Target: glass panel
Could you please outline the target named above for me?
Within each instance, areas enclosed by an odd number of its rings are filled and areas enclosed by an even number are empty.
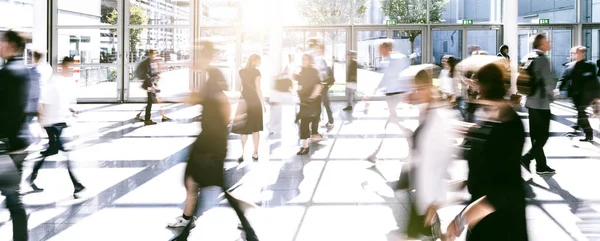
[[[235,4],[231,1],[215,0],[205,0],[199,1],[200,7],[201,17],[200,15],[201,20],[200,23],[204,26],[215,26],[232,25],[238,18],[238,12],[239,6]]]
[[[161,91],[157,96],[166,98],[173,97],[177,97],[189,92],[189,65],[184,65],[168,66],[162,65],[159,61],[159,68],[161,72],[158,85]],[[130,80],[129,87],[129,98],[147,98],[147,92],[141,88],[142,81],[134,77],[134,72],[137,65],[129,65],[128,71]]]
[[[540,19],[549,19],[550,23],[572,23],[576,22],[576,15],[575,4],[577,0],[519,0],[518,3],[519,4],[518,9],[519,23],[533,23],[538,24]]]
[[[460,59],[463,57],[463,47],[462,30],[433,30],[432,33],[433,55],[433,59],[435,64],[441,65],[441,58],[445,55],[451,55],[456,57]]]
[[[418,56],[413,59],[413,64],[422,64],[422,55],[421,57],[422,49],[422,30],[395,30],[391,33],[393,34],[392,38],[394,39],[393,50],[400,53],[407,55],[415,54]]]
[[[121,0],[84,0],[86,1],[78,0],[57,0],[58,4],[58,26],[71,25],[116,25],[118,22],[118,16],[117,7],[121,2]]]
[[[34,22],[34,4],[42,4],[43,2],[29,0],[27,1],[0,1],[0,36],[3,36],[7,30],[12,29],[19,32],[27,41],[26,51],[24,55],[27,65],[32,63],[31,53],[33,48],[32,44],[34,35],[33,30]],[[0,58],[0,67],[5,62]],[[43,35],[35,35],[38,38]],[[41,42],[37,39],[36,41]]]
[[[498,30],[468,30],[467,35],[468,37],[467,42],[468,50],[484,51],[491,55],[496,55],[498,52],[497,40],[498,40],[497,36]],[[472,55],[472,52],[468,53]]]
[[[427,22],[427,0],[408,0],[404,1],[394,0],[365,0],[361,1],[357,0],[354,9],[356,13],[355,23],[360,24],[386,24],[386,20],[394,20],[399,24],[423,24]],[[446,0],[431,0],[442,8]],[[436,19],[434,15],[430,15],[431,21]],[[439,19],[439,13],[436,18]]]
[[[600,1],[596,0],[582,0],[581,5],[582,3],[581,9],[582,13],[581,14],[581,21],[585,23],[589,23],[593,22],[597,23],[600,22]]]
[[[135,63],[141,61],[145,55],[145,52],[150,49],[154,49],[159,51],[159,55],[167,63],[179,63],[188,62],[190,57],[190,46],[191,42],[190,37],[190,28],[149,28],[147,29],[133,28],[129,30],[129,47],[130,51],[129,58],[129,63]]]
[[[597,29],[584,29],[583,32],[583,41],[584,45],[588,48],[586,56],[587,60],[594,61],[594,62],[600,59],[600,28],[595,28]]]
[[[134,25],[190,25],[190,1],[176,1],[154,0],[148,0],[142,1],[130,0],[130,17],[129,24]]]
[[[378,85],[382,77],[382,73],[378,73],[378,67],[381,60],[376,43],[377,40],[387,38],[387,30],[375,30],[371,31],[357,31],[357,45],[358,47],[357,52],[358,72],[357,76],[358,82],[358,92],[364,95],[372,95],[375,89]]]
[[[472,20],[473,23],[500,23],[502,20],[501,11],[502,13],[502,0],[452,0],[448,1],[444,0],[432,0],[430,15],[431,23],[439,23],[462,24],[464,20]]]
[[[60,63],[63,57],[68,56],[79,59],[81,64],[115,63],[117,62],[118,53],[117,51],[119,47],[117,42],[116,29],[111,29],[103,28],[101,29],[59,29],[58,32],[57,54],[58,58],[58,63]]]
[[[236,80],[238,69],[235,65],[235,58],[236,50],[235,37],[236,35],[233,29],[222,29],[218,30],[202,30],[202,37],[213,42],[215,44],[215,48],[217,52],[213,60],[212,65],[222,71],[229,85],[230,90],[235,89],[237,85]]]
[[[74,67],[73,75],[78,82],[79,87],[78,94],[78,98],[97,99],[103,98],[117,99],[117,66],[113,67]],[[80,72],[77,78],[77,68]]]
[[[364,12],[365,8],[353,8],[353,3],[356,4],[365,3],[367,0],[329,0],[325,1],[321,0],[287,0],[280,3],[283,11],[282,20],[284,25],[311,25],[315,26],[336,25],[351,24],[353,16],[358,19],[362,16],[361,11]]]
[[[347,41],[347,33],[345,29],[340,29],[336,30],[326,30],[325,35],[324,41],[325,47],[325,59],[329,67],[331,67],[334,73],[335,82],[333,86],[329,90],[332,96],[344,96],[346,87],[346,71],[347,73],[346,62],[347,52],[348,52],[346,43]]]
[[[532,50],[531,38],[537,34],[542,33],[546,34],[549,38],[551,42],[551,51],[547,54],[551,62],[553,72],[558,78],[564,69],[563,64],[570,62],[570,50],[572,46],[572,31],[569,29],[556,29],[552,30],[546,29],[534,29],[530,30],[519,30],[519,61],[528,53]]]
[[[277,73],[273,73],[272,62],[272,56],[269,55],[269,33],[261,31],[254,32],[242,32],[241,59],[240,66],[234,70],[239,71],[240,69],[245,67],[249,58],[253,54],[258,54],[261,58],[261,64],[258,68],[261,74],[261,90],[265,98],[270,96],[271,84],[271,80],[270,76],[273,76]],[[237,86],[241,86],[240,82]],[[280,56],[275,56],[276,58]]]

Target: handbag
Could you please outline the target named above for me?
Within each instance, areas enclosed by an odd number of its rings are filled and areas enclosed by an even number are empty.
[[[6,139],[1,139],[2,145],[0,145],[0,188],[16,188],[20,185],[21,177],[20,173],[16,165],[13,160],[9,154],[10,144]]]

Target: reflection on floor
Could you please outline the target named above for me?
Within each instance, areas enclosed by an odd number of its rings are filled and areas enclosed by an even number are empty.
[[[382,130],[387,113],[384,103],[374,102],[368,112],[359,104],[352,113],[341,111],[342,103],[335,103],[335,128],[322,131],[328,139],[313,146],[311,156],[299,157],[295,155],[298,146],[292,106],[284,110],[283,131],[268,138],[263,132],[259,162],[251,162],[252,143],[242,152],[238,136],[232,135],[226,167],[228,185],[237,186],[233,195],[256,202],[261,208],[249,211],[249,216],[262,240],[284,241],[299,240],[394,240],[407,221],[407,194],[391,192],[385,182],[396,180],[407,155],[406,141],[399,131],[392,129]],[[72,189],[64,165],[67,155],[52,157],[40,172],[37,183],[46,189],[44,193],[29,194],[23,197],[27,206],[32,240],[168,240],[174,233],[164,226],[180,214],[185,195],[182,179],[187,149],[199,132],[199,106],[191,107],[180,104],[163,104],[164,109],[174,121],[146,127],[132,119],[143,104],[106,105],[80,105],[79,122],[64,134],[71,137],[69,158],[75,162],[76,173],[89,190],[87,199],[73,200],[71,196]],[[600,183],[600,176],[594,174],[600,168],[598,143],[580,143],[561,136],[575,120],[575,112],[560,103],[553,105],[554,120],[551,126],[553,135],[546,146],[549,164],[559,173],[546,179],[536,175],[525,175],[536,196],[528,205],[529,230],[532,240],[600,240],[600,191],[589,184]],[[214,207],[200,216],[189,240],[233,241],[241,238],[234,212],[216,200],[220,190],[203,189],[203,201]],[[0,210],[0,240],[10,240],[12,229],[8,211]],[[466,177],[466,162],[457,160],[449,170],[453,179]],[[376,166],[362,160],[376,148],[380,138],[385,140]],[[445,224],[463,207],[459,203],[442,209],[439,213]],[[416,127],[416,111],[402,111],[409,119],[406,124],[411,128]],[[235,160],[243,153],[247,161],[240,164]],[[458,200],[468,197],[464,192],[452,196]],[[597,132],[600,123],[596,120],[590,120]],[[31,171],[31,160],[27,165],[25,175]],[[157,106],[153,117],[159,118]],[[525,122],[528,114],[521,113]]]

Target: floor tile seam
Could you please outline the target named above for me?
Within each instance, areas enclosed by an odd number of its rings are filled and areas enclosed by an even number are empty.
[[[68,212],[72,214],[66,214],[64,221],[57,225],[54,231],[46,236],[46,240],[51,238],[55,235],[70,228],[67,222],[70,218],[80,215],[82,208],[86,207],[97,206],[99,208],[92,212],[82,215],[88,217],[102,210],[120,198],[128,194],[155,178],[156,176],[161,174],[180,163],[184,160],[189,152],[190,144],[176,153],[166,158],[161,162],[148,167],[127,178],[104,190],[95,196],[77,205],[76,210],[69,210],[57,215],[53,219],[61,218],[61,214]],[[104,204],[100,206],[96,205],[89,205],[97,198],[104,193],[108,194],[112,189],[127,185],[128,180],[139,175],[145,180],[132,189],[128,189],[128,192],[117,195],[112,195],[112,201],[109,201],[110,204]],[[144,178],[145,174],[146,176],[152,173],[156,174]],[[174,158],[178,158],[178,160],[174,160]],[[155,170],[159,167],[159,171]]]

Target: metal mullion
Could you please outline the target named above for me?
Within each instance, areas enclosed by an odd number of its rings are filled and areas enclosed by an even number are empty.
[[[122,67],[121,73],[122,77],[121,79],[122,83],[122,102],[128,102],[130,96],[129,90],[130,84],[130,80],[128,79],[129,75],[128,73],[130,64],[129,62],[130,56],[130,52],[131,52],[129,44],[130,40],[129,37],[129,33],[130,25],[129,27],[130,18],[129,14],[122,14],[118,17],[120,17],[123,28],[121,30],[121,36],[122,43],[120,47],[123,49],[123,52],[120,64]],[[130,13],[130,0],[122,0],[122,3],[123,13]]]
[[[70,25],[58,26],[54,25],[56,29],[118,29],[119,27],[119,25]]]
[[[191,24],[185,25],[130,25],[126,23],[126,24],[129,29],[133,28],[152,29],[177,28],[191,28]]]
[[[53,72],[57,72],[58,54],[58,30],[54,28],[50,28],[49,31],[51,35],[51,41],[50,54],[51,58],[49,61],[50,65],[52,66]],[[57,0],[51,0],[50,6],[51,8],[51,26],[56,26],[58,21],[58,7]]]

